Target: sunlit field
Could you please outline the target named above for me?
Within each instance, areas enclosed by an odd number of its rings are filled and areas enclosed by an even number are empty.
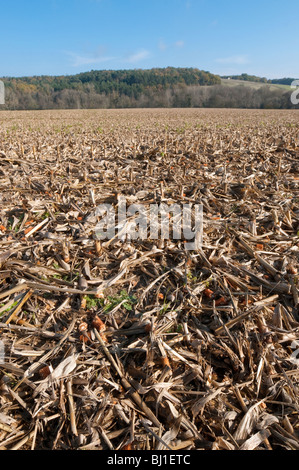
[[[299,245],[299,111],[211,109],[134,109],[122,110],[2,111],[0,118],[0,449],[33,449],[196,450],[298,449]],[[118,238],[99,240],[94,229],[99,219],[95,208],[105,203],[117,209],[121,195],[131,204],[203,205],[203,237],[201,246],[194,250],[186,250],[186,240],[173,237],[152,239],[150,233],[143,239]]]

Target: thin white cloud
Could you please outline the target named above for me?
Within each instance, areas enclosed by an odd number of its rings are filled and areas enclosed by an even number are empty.
[[[160,40],[158,46],[158,48],[162,51],[166,50],[168,46],[167,45],[163,40]]]
[[[161,39],[158,44],[158,49],[161,51],[163,51],[175,48],[182,48],[185,46],[185,42],[182,40],[178,40],[175,42],[171,44],[167,44]]]
[[[214,61],[221,64],[232,64],[237,65],[248,64],[249,62],[248,56],[246,55],[234,55],[236,56],[232,56],[223,58],[219,58]]]
[[[115,57],[108,56],[104,56],[97,54],[86,55],[82,55],[72,52],[66,52],[69,57],[70,57],[71,61],[71,66],[75,67],[79,67],[83,65],[87,65],[98,64],[111,61],[115,59]]]
[[[137,63],[149,57],[150,53],[148,50],[143,49],[129,56],[125,59],[126,62],[131,63]]]
[[[104,63],[119,60],[117,61],[133,64],[137,63],[149,57],[151,53],[147,50],[143,49],[136,52],[126,57],[117,56],[111,56],[105,55],[102,47],[99,47],[95,52],[85,53],[87,54],[68,51],[65,51],[65,54],[67,54],[70,60],[70,65],[73,67],[79,67],[83,66],[100,64]]]

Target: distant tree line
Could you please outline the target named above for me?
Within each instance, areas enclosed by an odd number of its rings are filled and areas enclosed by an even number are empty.
[[[290,86],[295,79],[293,78],[283,78],[281,79],[272,79],[271,82],[273,84],[277,84],[288,85]]]
[[[227,79],[239,80],[248,81],[262,83],[275,84],[288,85],[290,86],[295,79],[293,78],[288,78],[272,79],[268,79],[264,77],[260,77],[253,75],[249,75],[246,73],[244,73],[240,75],[231,75],[223,76],[220,78]]]
[[[257,89],[250,87],[239,86],[229,87],[221,85],[221,78],[208,72],[192,68],[177,68],[169,67],[164,69],[105,71],[94,71],[68,76],[41,76],[17,78],[4,78],[6,97],[6,104],[0,108],[15,110],[109,108],[201,107],[262,108],[292,108],[290,97],[291,93],[282,89],[270,90],[268,86],[263,86]]]
[[[259,77],[254,75],[250,75],[246,73],[244,73],[240,75],[231,75],[223,76],[220,78],[227,79],[239,80],[248,81],[262,83],[271,83],[271,81],[264,77]]]

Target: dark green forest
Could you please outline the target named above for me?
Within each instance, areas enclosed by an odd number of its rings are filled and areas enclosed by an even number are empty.
[[[0,109],[15,110],[65,109],[129,108],[186,107],[206,107],[259,108],[267,109],[292,108],[289,91],[283,90],[270,90],[265,79],[245,74],[237,77],[245,81],[260,81],[266,85],[258,89],[242,86],[226,87],[222,85],[221,77],[195,68],[180,68],[169,67],[146,70],[115,70],[93,71],[73,75],[59,76],[7,77],[1,78],[5,85],[5,104]]]

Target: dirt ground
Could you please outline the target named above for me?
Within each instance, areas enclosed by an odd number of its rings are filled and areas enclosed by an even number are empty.
[[[103,450],[299,450],[298,390],[299,340],[299,111],[194,109],[133,109],[129,110],[15,111],[0,112],[0,449]],[[202,243],[192,250],[187,249],[185,236],[154,239],[149,231],[144,238],[119,237],[100,240],[96,228],[100,218],[96,208],[106,203],[117,211],[123,198],[129,204],[141,204],[148,215],[151,205],[174,204],[203,207]],[[169,213],[170,228],[174,222],[174,215]]]

